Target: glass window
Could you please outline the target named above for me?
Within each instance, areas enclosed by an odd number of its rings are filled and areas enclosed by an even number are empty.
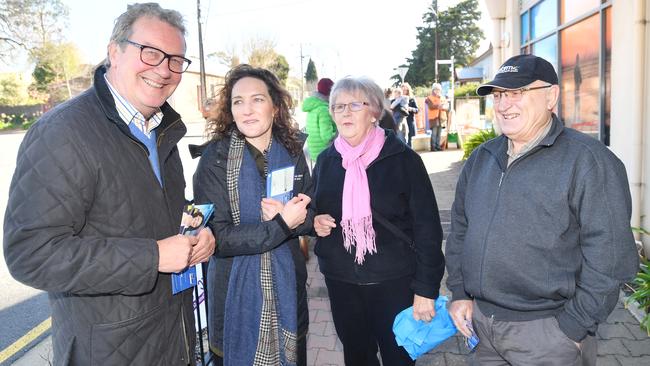
[[[529,37],[529,13],[527,10],[525,13],[521,15],[521,45],[525,44],[525,43],[529,42],[530,38]]]
[[[530,16],[531,30],[530,38],[533,40],[555,29],[557,25],[557,0],[543,0],[532,8]]]
[[[596,14],[560,32],[561,50],[561,65],[562,113],[561,117],[567,126],[579,130],[596,138],[599,136],[600,118],[599,114],[600,92],[599,54],[600,50],[600,26],[599,15]]]
[[[600,0],[561,0],[560,13],[561,25],[576,18],[588,12],[588,11],[597,9],[600,4]]]
[[[541,57],[545,59],[551,63],[557,72],[558,70],[557,59],[558,61],[558,57],[557,34],[552,35],[532,44],[532,53],[537,56]]]
[[[610,128],[611,120],[610,116],[611,110],[611,71],[612,37],[612,16],[611,7],[609,7],[604,10],[605,30],[605,53],[604,57],[605,65],[605,78],[604,82],[605,86],[605,106],[604,111],[603,126],[601,134],[601,141],[608,146],[610,145]]]

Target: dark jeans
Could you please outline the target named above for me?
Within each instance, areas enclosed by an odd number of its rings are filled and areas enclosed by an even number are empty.
[[[395,316],[401,311],[413,304],[413,293],[410,289],[411,277],[405,277],[398,279],[367,285],[358,285],[329,279],[325,279],[328,290],[333,318],[337,334],[343,345],[345,365],[350,366],[379,366],[377,355],[378,347],[381,354],[382,364],[388,366],[411,366],[415,364],[403,347],[397,345],[392,329]]]
[[[442,150],[440,143],[441,134],[441,130],[442,128],[440,123],[438,119],[434,121],[429,121],[431,130],[431,151],[437,151]]]
[[[412,137],[415,136],[416,132],[415,128],[414,119],[412,118],[407,118],[406,120],[408,128],[408,138],[407,142],[408,146],[412,147]]]

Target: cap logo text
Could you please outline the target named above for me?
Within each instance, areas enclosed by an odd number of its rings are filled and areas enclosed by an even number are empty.
[[[518,72],[519,67],[517,66],[502,66],[497,72],[497,74],[504,73],[514,73]]]

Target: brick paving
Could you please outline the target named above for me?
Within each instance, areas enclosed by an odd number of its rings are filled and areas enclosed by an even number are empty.
[[[623,366],[650,365],[650,337],[639,328],[639,322],[620,300],[605,324],[600,325],[597,333],[598,339],[598,366]],[[332,320],[325,284],[312,248],[312,252],[307,265],[309,274],[308,287],[310,322],[308,340],[308,366],[343,366],[342,346],[336,335]],[[455,184],[462,165],[460,161],[463,153],[459,150],[452,149],[441,152],[425,152],[420,154],[428,171],[437,199],[445,237],[449,229],[450,209],[453,201]],[[462,337],[454,336],[417,360],[416,366],[451,366],[467,364],[467,351],[464,346]],[[448,294],[443,278],[442,294]]]

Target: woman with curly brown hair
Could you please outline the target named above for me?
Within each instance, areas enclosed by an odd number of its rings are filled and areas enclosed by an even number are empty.
[[[312,229],[313,213],[309,206],[312,186],[309,170],[302,152],[305,137],[292,127],[292,98],[269,70],[239,64],[228,73],[207,128],[211,140],[204,149],[194,177],[194,194],[196,203],[214,203],[216,212],[208,224],[218,239],[218,247],[208,266],[208,319],[211,351],[217,356],[217,364],[232,365],[306,365],[306,336],[308,325],[308,314],[305,284],[307,276],[305,260],[299,249],[298,236],[308,234]],[[267,190],[267,178],[270,174],[288,183],[286,200],[269,198],[271,192]]]

